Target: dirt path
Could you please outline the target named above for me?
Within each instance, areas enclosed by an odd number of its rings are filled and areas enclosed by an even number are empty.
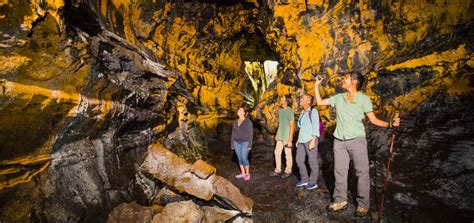
[[[330,221],[341,222],[372,222],[369,217],[363,218],[358,218],[353,215],[355,207],[352,201],[348,209],[339,213],[329,213],[326,208],[330,201],[330,195],[324,180],[328,169],[323,166],[318,181],[319,188],[313,191],[296,190],[295,185],[298,178],[294,175],[288,179],[283,179],[267,176],[274,168],[273,147],[260,143],[255,143],[250,155],[251,169],[252,178],[249,182],[233,178],[239,171],[232,151],[226,143],[222,142],[213,142],[211,145],[211,150],[213,157],[208,161],[217,168],[217,173],[227,178],[242,191],[242,193],[254,200],[254,207],[253,218],[255,222],[312,222],[321,221],[326,222]],[[297,167],[294,163],[293,173],[297,173]],[[321,173],[325,174],[323,177]],[[304,198],[302,193],[304,191]]]

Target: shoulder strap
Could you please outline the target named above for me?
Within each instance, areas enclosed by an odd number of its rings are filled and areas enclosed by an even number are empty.
[[[310,108],[309,113],[309,117],[311,125],[312,123],[312,118],[311,114],[312,112],[312,108]]]

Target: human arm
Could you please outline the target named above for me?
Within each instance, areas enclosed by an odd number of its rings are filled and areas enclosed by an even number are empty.
[[[377,118],[373,111],[373,106],[369,98],[367,97],[363,102],[362,107],[363,105],[363,109],[366,114],[368,118],[371,123],[377,126],[384,127],[389,127],[391,123],[383,121]],[[393,126],[399,126],[399,122],[400,120],[398,116],[399,115],[396,115],[393,120]]]
[[[319,106],[326,105],[330,105],[329,100],[327,99],[322,99],[322,98],[319,91],[319,87],[323,79],[322,77],[318,76],[316,79],[314,89],[315,93],[315,97],[317,105]]]
[[[291,120],[290,123],[290,130],[288,139],[287,143],[287,147],[290,147],[291,149],[292,145],[294,130],[294,120]]]
[[[390,123],[388,122],[383,121],[377,118],[373,111],[366,114],[368,118],[371,123],[377,126],[384,127],[389,127]],[[396,117],[395,117],[393,121],[393,126],[399,126],[400,122],[400,118]]]
[[[289,120],[289,128],[290,126],[289,132],[288,139],[286,143],[287,147],[291,148],[292,146],[294,131],[295,120],[295,116],[293,110],[290,110],[290,112],[286,114],[288,115],[287,119]]]
[[[309,147],[310,150],[315,148],[316,146],[316,138],[320,136],[319,127],[320,123],[319,122],[319,113],[317,109],[312,109],[311,114],[311,121],[312,119],[311,126],[311,134],[312,136],[311,141]]]
[[[234,149],[233,146],[235,131],[235,120],[232,125],[231,140],[231,149]]]
[[[388,127],[389,125],[389,123],[381,120],[376,117],[374,113],[375,112],[370,112],[366,114],[370,122],[374,125],[382,127]]]
[[[248,138],[249,136],[248,140],[249,144],[248,145],[248,149],[251,150],[253,141],[253,126],[252,121],[249,120],[251,119],[247,119],[247,120],[249,124],[248,125],[247,124],[248,128],[247,130],[249,134]]]
[[[279,121],[278,121],[280,114],[281,116],[280,112],[278,112],[277,125],[277,131],[275,137],[275,141],[278,141],[279,140],[278,135],[280,130],[279,126],[280,128],[279,123]]]

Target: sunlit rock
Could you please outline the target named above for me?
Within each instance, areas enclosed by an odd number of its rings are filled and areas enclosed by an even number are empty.
[[[204,215],[200,207],[191,201],[183,201],[181,202],[177,202],[171,203],[165,206],[162,212],[154,216],[152,221],[153,223],[176,222],[202,222]]]
[[[229,220],[239,214],[239,212],[238,211],[226,210],[221,208],[215,207],[204,206],[202,209],[204,213],[203,223],[204,222],[224,222]]]
[[[190,168],[190,172],[202,179],[204,179],[204,180],[208,178],[215,173],[216,173],[216,168],[201,160],[197,160]]]
[[[109,214],[109,218],[107,219],[107,223],[115,223],[132,222],[136,222],[147,223],[152,221],[153,216],[153,212],[152,208],[139,205],[135,203],[123,203],[117,207]]]
[[[189,164],[183,159],[177,156],[159,144],[154,144],[149,147],[148,153],[141,167],[142,170],[150,174],[157,179],[173,187],[180,192],[184,192],[195,197],[208,201],[214,198],[224,202],[223,205],[229,205],[233,208],[248,214],[252,214],[252,207],[253,203],[251,199],[246,197],[240,193],[240,190],[222,177],[215,175],[215,168],[201,161],[197,161],[194,165]],[[204,176],[199,178],[199,175]]]
[[[165,187],[166,188],[162,188],[156,196],[153,202],[153,203],[163,205],[163,206],[169,203],[183,201],[183,198],[178,194],[177,194]]]
[[[218,196],[218,201],[230,205],[234,208],[242,211],[247,214],[251,214],[252,212],[253,201],[251,199],[241,195],[239,189],[233,185],[226,179],[216,175],[211,179],[213,182],[213,186],[215,191],[215,195]]]

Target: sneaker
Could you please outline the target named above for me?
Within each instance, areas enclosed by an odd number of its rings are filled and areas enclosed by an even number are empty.
[[[268,175],[271,177],[276,177],[282,175],[280,173],[274,172],[273,171]]]
[[[280,178],[283,179],[290,177],[291,177],[292,174],[290,173],[285,173],[281,175]]]
[[[244,179],[245,181],[249,181],[250,179],[250,174],[245,174]]]
[[[308,185],[308,182],[304,181],[300,180],[302,181],[299,181],[296,185],[296,187],[302,187]]]
[[[361,217],[365,217],[368,213],[368,209],[366,208],[361,207],[357,207],[355,214],[356,216]]]
[[[235,175],[235,178],[240,179],[244,178],[245,176],[245,174],[241,173],[237,175]]]
[[[327,209],[332,212],[336,212],[344,210],[348,207],[348,205],[347,201],[344,201],[340,202],[334,202],[329,205]]]
[[[310,190],[316,189],[318,186],[316,183],[311,182],[309,183],[305,186],[305,189]]]

